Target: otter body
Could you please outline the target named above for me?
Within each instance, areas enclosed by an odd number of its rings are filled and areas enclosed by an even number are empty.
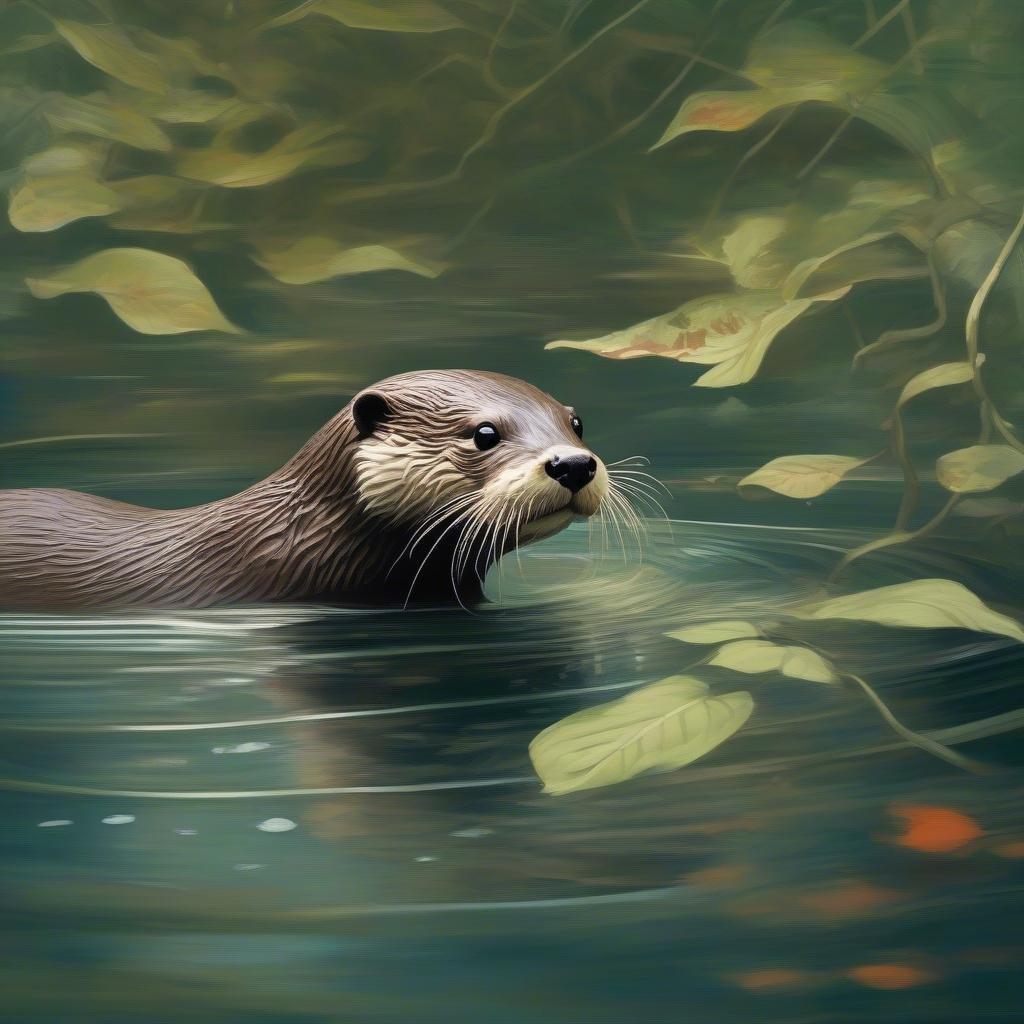
[[[500,374],[453,370],[405,374],[387,379],[359,394],[278,471],[238,494],[204,505],[171,511],[144,508],[68,490],[33,489],[0,491],[0,606],[26,608],[158,606],[195,607],[266,601],[325,601],[358,604],[478,601],[487,567],[509,549],[555,533],[577,517],[596,513],[610,486],[604,465],[582,444],[582,427],[575,412],[527,383]]]

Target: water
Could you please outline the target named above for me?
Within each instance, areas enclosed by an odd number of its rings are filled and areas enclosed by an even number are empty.
[[[630,1021],[640,1005],[652,1019],[671,1019],[682,1004],[694,1020],[835,1020],[874,1014],[906,1020],[996,1019],[1012,1005],[1019,941],[1005,907],[1019,896],[1019,769],[1009,767],[1021,718],[1013,693],[1024,659],[1013,642],[964,634],[832,628],[828,647],[873,682],[907,722],[998,768],[992,775],[969,776],[902,745],[853,691],[797,681],[697,669],[719,691],[749,685],[757,705],[747,729],[691,769],[558,799],[542,794],[526,757],[530,738],[556,719],[697,663],[703,652],[663,637],[663,630],[718,616],[772,618],[806,593],[850,536],[839,532],[676,524],[653,526],[643,565],[594,557],[582,527],[505,563],[499,601],[477,611],[366,612],[310,607],[98,616],[4,615],[4,803],[8,1004],[17,1019],[145,1019],[158,997],[161,1020],[445,1020],[477,1013],[495,1021]],[[953,854],[926,853],[899,845],[902,805],[937,805],[967,813],[986,834]],[[907,966],[921,976],[906,990],[877,990],[852,981],[849,971],[875,964]],[[949,571],[939,554],[919,554],[888,566],[890,579],[928,567]]]
[[[627,4],[441,0],[467,29],[409,33],[353,28],[314,14],[271,31],[264,23],[298,4],[272,2],[161,4],[46,2],[46,11],[77,23],[114,22],[171,41],[158,62],[105,70],[60,41],[38,3],[0,10],[0,181],[15,191],[33,154],[69,138],[46,118],[58,99],[92,97],[160,122],[159,143],[71,132],[104,182],[86,181],[90,214],[45,231],[0,221],[0,487],[61,486],[168,509],[218,499],[273,471],[362,387],[394,372],[456,365],[521,375],[581,411],[588,442],[608,463],[640,453],[670,489],[667,524],[649,508],[644,550],[609,551],[581,525],[505,561],[483,608],[399,612],[292,607],[98,615],[0,615],[0,849],[3,1015],[14,1024],[363,1024],[692,1022],[696,1024],[958,1024],[1019,1019],[1023,866],[1021,644],[978,633],[799,623],[786,609],[816,592],[843,552],[891,528],[901,498],[898,466],[880,457],[819,499],[745,501],[737,480],[778,455],[827,451],[865,458],[889,445],[883,424],[904,381],[927,365],[963,359],[966,308],[1019,213],[1020,20],[1012,5],[931,3],[651,2],[605,34]],[[936,318],[931,282],[900,262],[858,263],[847,300],[821,303],[777,338],[757,378],[737,389],[690,387],[703,368],[660,359],[606,360],[544,343],[602,335],[737,285],[726,267],[692,257],[694,239],[716,242],[746,216],[794,210],[818,249],[786,241],[785,258],[819,257],[853,239],[814,226],[844,221],[846,199],[869,203],[885,194],[926,193],[915,237],[973,216],[945,250],[946,326],[851,371],[856,345]],[[756,709],[739,734],[687,769],[564,797],[544,795],[527,756],[530,739],[556,720],[672,674],[694,672],[717,692],[749,689]],[[894,69],[892,133],[865,123],[823,103],[808,104],[754,155],[783,111],[746,131],[697,132],[651,151],[684,96],[733,87],[759,31],[801,17],[848,45],[873,32],[861,51]],[[144,335],[129,328],[95,294],[32,298],[23,282],[106,248],[132,246],[185,259],[241,334]],[[769,624],[789,643],[812,642],[873,685],[900,720],[990,768],[970,775],[903,743],[855,688],[725,672],[664,632],[722,617]],[[853,590],[932,576],[958,580],[1020,620],[1020,524],[951,518],[926,541],[862,559],[839,584]],[[310,233],[352,244],[416,242],[448,268],[437,280],[388,271],[293,285],[274,279],[255,258],[265,244]],[[313,159],[282,179],[242,189],[183,174],[206,148],[255,157],[295,130],[325,125],[371,144],[362,163]],[[907,437],[922,478],[921,524],[945,499],[929,473],[935,455],[976,442],[977,410],[967,389],[945,388],[905,409]],[[981,332],[990,392],[1005,418],[1022,422],[1019,319],[1005,280],[987,305]],[[174,90],[240,97],[254,121],[190,124],[166,117],[148,79],[162,69]],[[957,136],[932,136],[931,98],[946,96]],[[115,215],[92,215],[127,178],[139,194]],[[908,64],[908,40],[941,30]],[[714,60],[677,75],[698,49]]]

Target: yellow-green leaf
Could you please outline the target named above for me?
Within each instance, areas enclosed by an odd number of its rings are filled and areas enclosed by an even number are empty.
[[[345,0],[308,0],[270,22],[268,27],[284,25],[313,14],[323,15],[351,28],[412,33],[431,33],[461,27],[461,22],[446,10],[429,0]]]
[[[788,677],[814,682],[833,683],[837,678],[830,664],[814,651],[802,647],[778,645],[766,640],[738,640],[723,647],[710,659],[709,664],[749,674],[777,671]]]
[[[731,640],[760,636],[760,632],[754,624],[740,620],[715,621],[668,632],[664,635],[686,643],[703,644],[715,644]]]
[[[86,175],[49,175],[36,178],[28,178],[12,190],[8,210],[9,219],[16,229],[23,232],[49,232],[78,219],[105,215],[121,209],[121,199],[115,191]]]
[[[851,471],[864,464],[868,460],[836,455],[796,455],[777,458],[740,480],[738,486],[742,490],[752,487],[763,487],[789,497],[805,499],[815,497],[827,491],[836,485]]]
[[[989,608],[974,594],[961,584],[945,579],[923,579],[861,592],[814,603],[796,611],[801,617],[818,620],[831,619],[845,619],[875,622],[883,625],[922,628],[960,628],[1006,636],[1024,643],[1024,629],[1013,619]]]
[[[695,93],[688,97],[653,148],[657,148],[686,133],[703,130],[730,132],[745,129],[772,111],[812,100],[830,101],[838,99],[835,89],[826,84],[784,89],[756,89],[737,91],[714,91]]]
[[[104,298],[118,317],[139,333],[163,335],[202,330],[237,332],[237,328],[225,319],[207,289],[183,261],[165,254],[138,248],[119,248],[100,251],[45,278],[27,279],[26,283],[35,297],[44,299],[75,292],[93,292]]]
[[[963,361],[941,364],[918,373],[906,383],[897,402],[897,408],[901,408],[909,400],[929,390],[968,382],[973,379],[973,372],[970,362]]]
[[[165,88],[166,81],[160,64],[154,56],[143,51],[119,27],[112,25],[91,25],[79,22],[55,19],[54,26],[59,34],[75,49],[84,60],[113,77],[130,85],[147,91],[158,92]]]
[[[743,725],[753,710],[752,695],[743,691],[713,697],[705,683],[689,676],[672,676],[636,691],[621,699],[573,714],[542,731],[530,744],[531,760],[548,793],[557,795],[614,784],[647,772],[664,772],[690,764],[725,741]]]
[[[363,158],[369,150],[368,144],[360,139],[341,139],[322,145],[297,146],[299,133],[294,133],[262,153],[238,152],[223,144],[216,144],[206,149],[188,152],[178,162],[177,171],[184,177],[232,188],[257,187],[279,181],[312,162],[322,162],[337,166],[355,162]]]
[[[957,493],[972,493],[989,491],[1024,470],[1024,454],[1007,445],[991,444],[973,446],[948,453],[940,457],[936,463],[936,475],[938,480],[947,490]]]
[[[168,152],[171,148],[170,140],[150,119],[130,109],[116,106],[102,98],[94,96],[88,99],[76,99],[64,97],[54,102],[45,115],[48,122],[57,130],[67,132],[79,132],[124,143],[145,150]]]
[[[334,277],[386,270],[400,270],[430,278],[436,277],[443,271],[441,266],[412,260],[393,248],[381,245],[368,245],[346,248],[331,239],[322,237],[307,237],[287,247],[274,251],[265,251],[257,262],[280,281],[292,284],[306,284],[326,280]]]
[[[549,343],[546,349],[571,348],[589,351],[608,358],[621,359],[660,356],[683,362],[715,365],[695,382],[698,386],[719,387],[741,384],[753,378],[774,338],[816,301],[834,300],[845,294],[847,289],[808,298],[787,301],[774,291],[747,291],[707,296],[687,303],[672,312],[605,336],[585,341],[560,340]]]

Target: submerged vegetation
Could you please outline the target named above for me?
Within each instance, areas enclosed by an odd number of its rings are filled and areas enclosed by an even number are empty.
[[[23,322],[43,315],[47,302],[106,300],[112,316],[140,335],[231,334],[237,344],[260,346],[260,311],[301,308],[305,289],[350,275],[386,272],[416,276],[428,287],[478,262],[485,233],[558,240],[596,222],[609,226],[632,280],[669,282],[675,303],[634,324],[568,324],[547,347],[579,349],[612,359],[657,358],[675,361],[680,387],[734,388],[781,373],[820,395],[844,361],[867,406],[886,405],[885,442],[867,436],[842,452],[810,450],[776,457],[738,482],[741,495],[812,499],[864,472],[890,465],[902,479],[889,532],[842,555],[831,578],[875,553],[922,539],[960,519],[999,544],[1021,537],[1022,414],[1024,132],[1019,115],[1024,96],[1024,8],[1013,0],[636,0],[380,0],[203,0],[179,5],[140,0],[19,0],[0,10],[0,126],[8,215],[0,274],[0,316]],[[645,702],[662,722],[705,716],[704,740],[679,751],[626,742],[619,777],[690,761],[738,728],[750,709],[742,693],[711,699],[698,679],[675,677],[545,732],[537,745],[546,779],[550,757],[609,719],[634,721]],[[709,662],[741,672],[770,671],[821,683],[850,679],[877,701],[868,685],[811,648],[766,640],[762,624],[732,623],[740,631],[689,642],[723,643]],[[895,625],[964,626],[1021,638],[1017,625],[938,579],[898,598],[888,619],[877,618],[876,594],[853,617]],[[617,775],[605,765],[577,764],[585,782],[563,775],[548,788],[559,793]],[[216,266],[234,266],[254,302],[218,295]],[[742,711],[725,723],[713,710],[732,697]],[[926,322],[908,319],[907,309],[930,307]],[[962,599],[972,616],[946,621]]]

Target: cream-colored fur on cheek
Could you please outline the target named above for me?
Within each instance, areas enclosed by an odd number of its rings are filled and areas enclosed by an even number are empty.
[[[486,483],[482,493],[484,506],[499,510],[522,512],[532,519],[567,505],[565,489],[546,474],[541,463],[530,461],[508,467]]]
[[[359,445],[354,461],[359,494],[367,511],[396,520],[409,520],[418,518],[462,493],[472,490],[472,485],[441,452],[420,443],[394,434],[380,441],[365,441]]]
[[[602,461],[597,460],[598,467],[594,479],[574,496],[570,506],[577,515],[590,516],[597,512],[608,492],[609,483],[607,471]]]

